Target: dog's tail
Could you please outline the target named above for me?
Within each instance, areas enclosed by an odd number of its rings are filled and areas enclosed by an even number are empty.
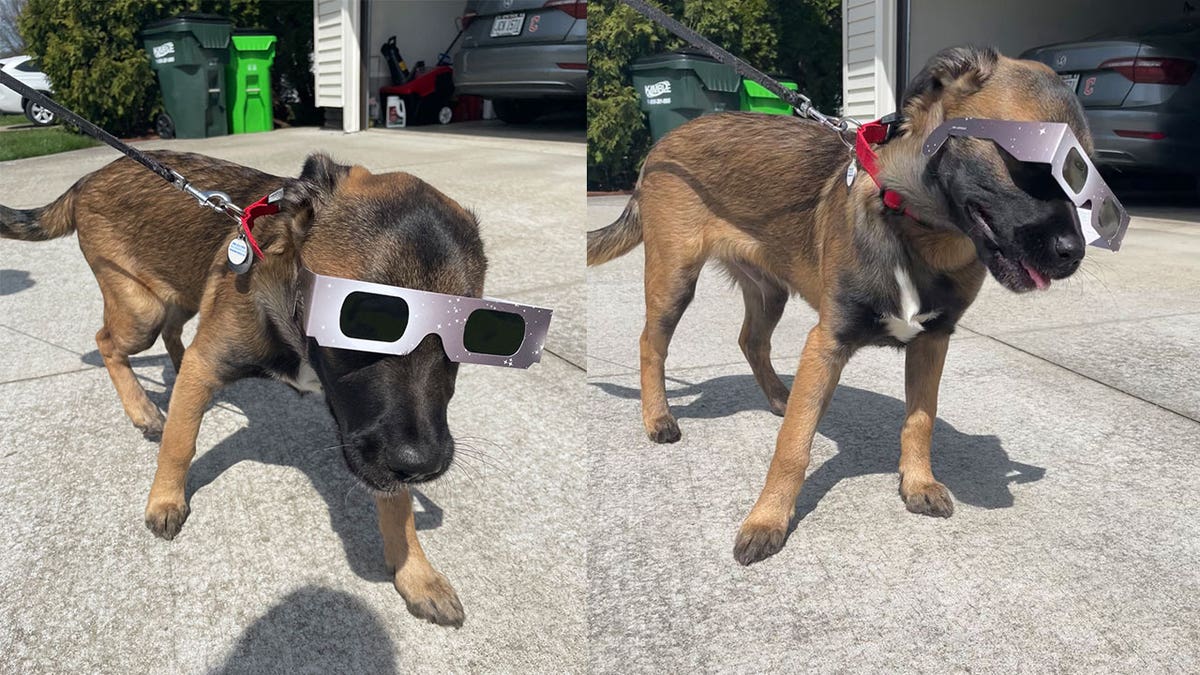
[[[602,264],[627,253],[643,241],[643,232],[638,203],[638,195],[636,190],[618,219],[606,227],[587,232],[587,265],[592,266]]]
[[[74,215],[77,190],[74,186],[55,201],[41,208],[29,209],[13,209],[0,204],[0,238],[5,238],[29,241],[41,241],[66,236],[74,232],[76,228]]]

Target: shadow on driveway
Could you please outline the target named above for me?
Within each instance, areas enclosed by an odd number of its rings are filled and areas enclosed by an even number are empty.
[[[299,395],[282,383],[265,379],[244,379],[231,384],[217,393],[213,404],[227,404],[241,410],[249,424],[207,449],[200,447],[188,473],[186,498],[190,506],[194,495],[214,481],[229,468],[244,460],[296,468],[303,472],[326,503],[331,527],[341,540],[351,569],[360,577],[368,581],[389,582],[393,579],[386,566],[374,503],[355,482],[342,457],[333,421],[321,394]],[[162,365],[166,392],[147,391],[150,398],[162,411],[167,409],[175,374],[167,355],[130,357],[133,367]],[[415,514],[416,530],[428,530],[440,527],[443,521],[443,509],[417,489],[411,490],[420,508]],[[103,367],[102,357],[94,350],[82,356],[83,363]]]
[[[291,593],[246,629],[226,661],[211,672],[225,675],[274,672],[283,673],[398,673],[394,646],[385,627],[384,619],[362,601],[344,592],[316,586],[305,586]]]
[[[836,443],[837,453],[809,473],[797,502],[793,525],[813,510],[818,502],[841,480],[869,474],[897,474],[901,428],[905,415],[905,402],[885,395],[848,386],[838,386],[829,409],[819,424],[818,433]],[[986,509],[1011,507],[1014,502],[1009,485],[1038,481],[1044,476],[1046,469],[1010,460],[997,436],[963,434],[938,417],[935,425],[932,453],[934,475],[949,488],[958,501]],[[668,390],[668,398],[696,397],[691,402],[670,407],[677,418],[716,419],[747,411],[766,410],[766,402],[752,374],[716,377],[700,383],[689,383],[676,379],[669,381],[686,385]],[[596,381],[594,385],[610,395],[628,399],[639,399],[639,389]],[[790,387],[792,378],[784,376],[784,382]],[[640,424],[640,419],[632,418],[629,424]]]
[[[11,269],[0,269],[0,296],[12,295],[32,287],[36,284],[28,271]]]

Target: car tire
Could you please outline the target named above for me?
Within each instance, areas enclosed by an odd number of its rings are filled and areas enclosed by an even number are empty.
[[[160,113],[155,118],[155,131],[161,139],[173,139],[177,136],[173,120],[167,113]]]
[[[508,124],[526,124],[535,120],[544,112],[544,106],[538,101],[522,99],[493,99],[493,107],[497,118]]]
[[[57,116],[53,111],[38,104],[31,100],[26,100],[23,106],[24,110],[24,114],[29,121],[36,126],[50,126],[58,122]]]

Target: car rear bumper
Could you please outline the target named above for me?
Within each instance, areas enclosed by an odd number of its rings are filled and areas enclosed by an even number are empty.
[[[586,43],[553,44],[509,45],[497,47],[464,48],[455,56],[454,71],[455,88],[459,93],[472,94],[492,98],[584,98],[586,94],[587,69],[563,68],[559,64],[586,64]]]
[[[1195,116],[1154,110],[1113,109],[1109,110],[1087,110],[1087,116],[1095,144],[1095,159],[1100,166],[1191,173],[1200,174],[1200,129],[1195,125]],[[1126,137],[1117,135],[1117,130],[1163,133],[1164,137],[1160,139]]]

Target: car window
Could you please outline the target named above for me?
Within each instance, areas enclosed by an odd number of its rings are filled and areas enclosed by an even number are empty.
[[[15,68],[16,70],[24,72],[40,72],[40,68],[37,59],[31,59],[18,64]]]

